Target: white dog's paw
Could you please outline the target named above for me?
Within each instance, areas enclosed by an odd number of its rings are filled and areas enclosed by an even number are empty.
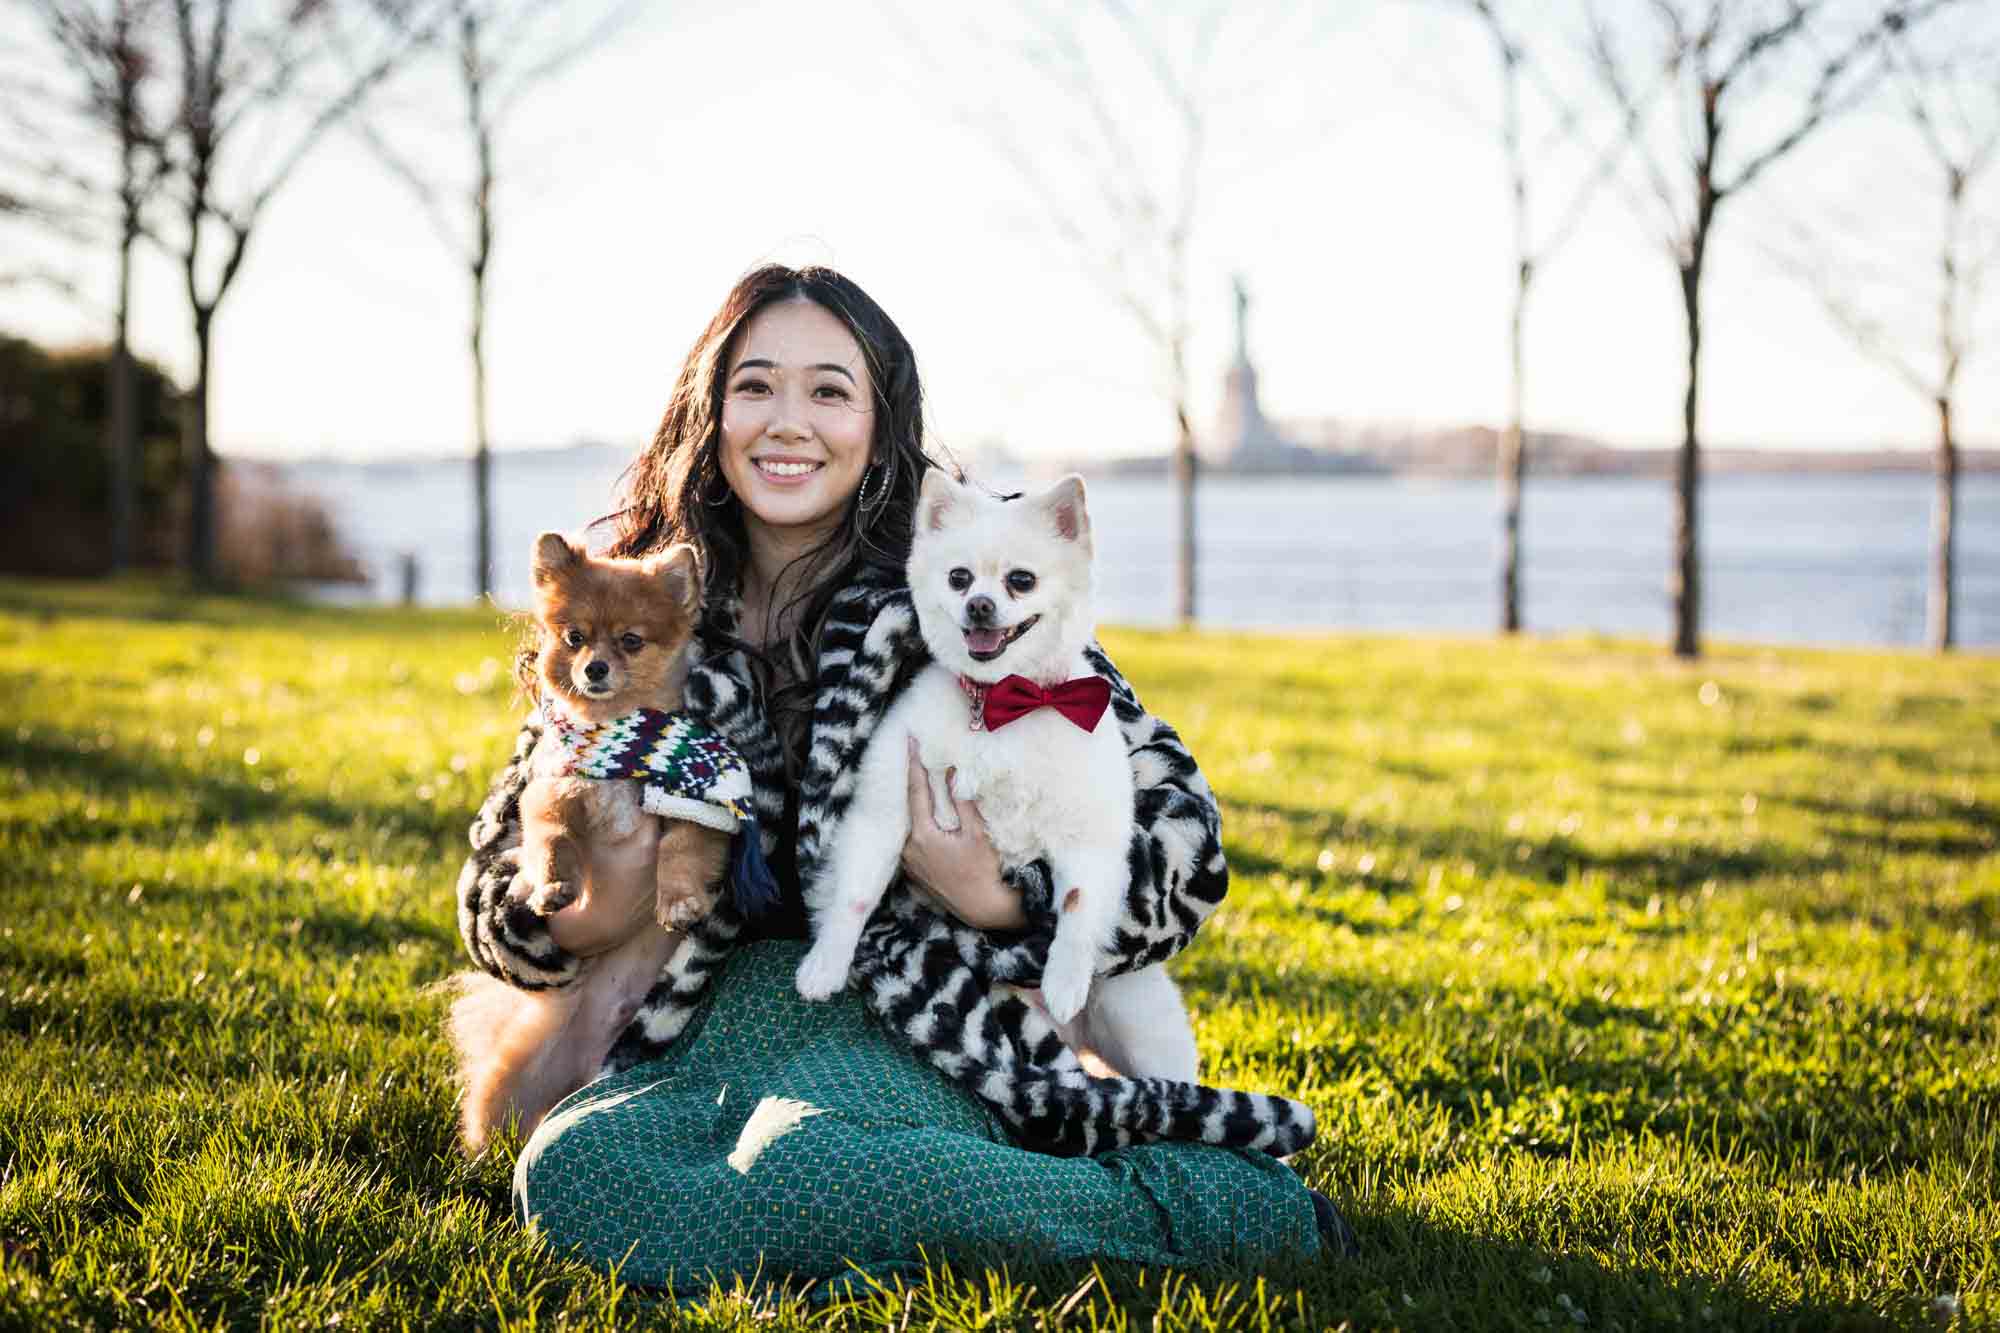
[[[976,778],[961,767],[953,772],[951,783],[952,794],[957,800],[966,801],[976,800],[979,793],[979,784]]]
[[[1058,1023],[1067,1022],[1080,1012],[1088,1000],[1094,974],[1088,956],[1077,951],[1067,951],[1059,955],[1052,952],[1042,980],[1041,991],[1045,1007]]]
[[[851,960],[837,950],[816,944],[801,962],[796,974],[796,988],[802,997],[815,1001],[826,1000],[846,987]]]

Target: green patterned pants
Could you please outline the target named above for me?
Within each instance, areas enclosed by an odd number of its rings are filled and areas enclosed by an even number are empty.
[[[810,1005],[792,987],[803,943],[766,941],[740,949],[714,981],[710,1006],[661,1059],[597,1081],[561,1102],[524,1146],[513,1191],[520,1216],[559,1247],[618,1268],[629,1283],[691,1290],[741,1277],[845,1280],[852,1266],[873,1274],[919,1268],[920,1254],[971,1261],[1114,1259],[1149,1265],[1258,1267],[1281,1257],[1311,1256],[1319,1245],[1310,1198],[1293,1171],[1269,1157],[1191,1144],[1146,1144],[1087,1158],[1056,1158],[1019,1149],[986,1107],[911,1056],[868,1018],[855,995]]]

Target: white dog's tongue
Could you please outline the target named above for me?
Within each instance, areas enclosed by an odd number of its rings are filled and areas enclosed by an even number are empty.
[[[990,653],[998,651],[1004,642],[1004,631],[999,629],[965,629],[964,636],[968,650],[976,654]]]

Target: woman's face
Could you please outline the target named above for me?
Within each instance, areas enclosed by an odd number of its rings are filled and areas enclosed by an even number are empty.
[[[843,321],[811,300],[789,300],[763,308],[743,327],[729,365],[723,400],[720,464],[726,481],[743,506],[747,533],[752,540],[816,538],[838,524],[870,461],[874,421],[873,392],[861,348]]]

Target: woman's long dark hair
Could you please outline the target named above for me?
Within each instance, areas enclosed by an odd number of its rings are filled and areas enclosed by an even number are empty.
[[[741,506],[728,486],[720,465],[722,410],[728,371],[742,327],[763,308],[788,300],[810,300],[839,318],[858,342],[868,370],[875,413],[868,474],[837,528],[821,544],[789,565],[780,581],[792,589],[778,618],[792,625],[782,644],[751,643],[738,636],[727,645],[748,648],[760,668],[768,715],[786,746],[788,767],[801,759],[810,722],[817,637],[835,595],[863,572],[900,578],[908,558],[922,473],[939,464],[925,453],[922,390],[912,347],[893,321],[856,283],[831,269],[816,266],[796,269],[774,264],[757,268],[738,281],[688,353],[653,441],[621,478],[620,508],[602,521],[613,529],[610,555],[641,556],[677,542],[692,542],[702,557],[707,598],[731,598],[739,591],[749,552]],[[745,625],[738,635],[755,637],[763,627]],[[791,679],[772,689],[777,674]]]

